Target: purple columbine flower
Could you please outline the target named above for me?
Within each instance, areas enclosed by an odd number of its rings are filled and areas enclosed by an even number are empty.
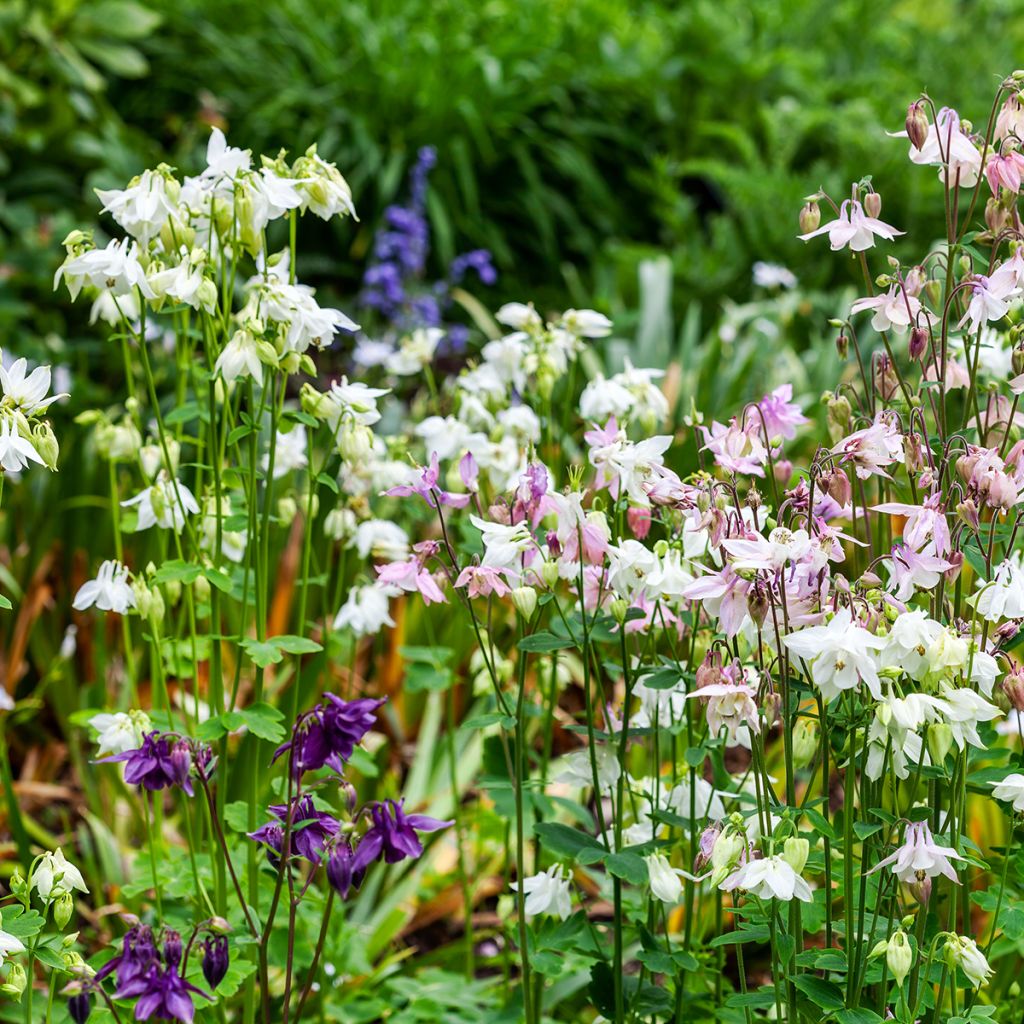
[[[193,993],[212,1000],[212,997],[180,976],[174,966],[163,968],[155,963],[146,973],[135,978],[126,985],[119,985],[114,998],[137,998],[135,1009],[135,1019],[143,1022],[152,1018],[190,1024],[194,1017]]]
[[[353,872],[363,871],[371,863],[382,855],[386,863],[396,863],[404,859],[420,857],[424,849],[416,832],[433,832],[452,825],[453,821],[442,821],[425,815],[415,814],[408,815],[404,812],[403,801],[388,800],[372,806],[370,810],[373,824],[361,839],[353,859]]]
[[[222,935],[213,935],[205,939],[202,945],[203,952],[201,966],[204,977],[211,990],[215,990],[226,974],[229,966],[229,947],[227,937]]]
[[[332,694],[327,694],[325,702],[300,718],[293,729],[292,739],[275,750],[274,760],[294,747],[293,774],[298,778],[303,772],[317,770],[327,764],[340,774],[351,757],[355,747],[376,722],[376,710],[384,703],[383,699],[362,698],[347,702]]]
[[[83,989],[69,996],[67,1004],[68,1014],[76,1024],[85,1024],[91,1014],[92,1004],[91,994],[88,990]]]
[[[330,815],[316,810],[311,796],[307,794],[294,801],[291,822],[290,851],[314,863],[319,862],[327,841],[337,836],[341,829],[340,823]],[[278,856],[283,852],[285,824],[288,820],[288,805],[272,805],[268,810],[278,820],[269,822],[249,835],[251,839],[266,845]]]
[[[192,750],[189,742],[172,734],[163,735],[155,731],[145,734],[140,748],[99,759],[97,763],[125,762],[124,778],[127,783],[139,785],[150,791],[158,791],[177,785],[190,796],[194,795],[190,776],[193,762]]]
[[[137,978],[145,974],[153,965],[158,963],[158,950],[152,930],[149,926],[139,923],[130,928],[123,937],[121,952],[106,963],[94,976],[97,982],[115,972],[118,987],[129,985]]]
[[[355,855],[348,837],[340,837],[332,846],[328,858],[326,872],[329,883],[343,898],[347,897],[352,886],[358,888],[364,874],[365,870],[355,870]]]

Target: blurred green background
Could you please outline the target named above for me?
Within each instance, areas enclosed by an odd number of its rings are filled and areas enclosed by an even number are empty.
[[[193,171],[212,123],[223,125],[232,144],[268,152],[316,143],[351,181],[361,221],[304,232],[303,275],[340,296],[355,293],[383,207],[404,193],[406,174],[420,145],[438,148],[429,208],[438,274],[457,252],[480,246],[492,250],[501,276],[496,288],[478,291],[487,304],[530,297],[559,308],[584,302],[618,314],[637,308],[637,265],[642,258],[665,253],[672,263],[672,304],[679,316],[696,305],[707,323],[726,300],[745,301],[755,260],[785,263],[809,293],[845,280],[843,264],[794,239],[800,199],[821,184],[837,193],[868,172],[885,200],[883,218],[926,239],[942,215],[931,174],[909,169],[904,144],[882,134],[901,127],[906,106],[924,88],[980,123],[999,77],[1012,69],[1024,35],[1024,5],[1018,0],[840,0],[827,4],[810,0],[687,0],[374,0],[336,4],[313,0],[57,0],[0,0],[0,339],[67,335],[67,305],[49,289],[65,231],[97,220],[93,186],[115,187],[162,159]]]

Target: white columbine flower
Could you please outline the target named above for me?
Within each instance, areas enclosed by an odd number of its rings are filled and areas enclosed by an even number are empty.
[[[94,190],[103,204],[102,212],[110,213],[116,223],[144,247],[159,234],[167,219],[178,212],[176,203],[168,193],[168,185],[174,181],[168,175],[158,170],[147,170],[132,180],[126,189]]]
[[[121,502],[122,507],[138,506],[138,518],[137,529],[141,531],[156,525],[163,529],[173,529],[177,532],[182,531],[188,514],[197,514],[199,510],[198,503],[189,488],[183,484],[170,478],[165,471],[161,470],[154,484],[144,490],[134,497]]]
[[[122,753],[139,748],[145,735],[153,730],[153,725],[148,715],[144,711],[132,709],[128,712],[102,713],[93,716],[89,721],[89,725],[97,731],[98,753],[102,756]]]
[[[668,860],[662,853],[649,854],[645,859],[647,864],[652,895],[660,901],[669,904],[675,904],[679,902],[683,892],[683,887],[680,877],[682,873],[680,869],[672,868]]]
[[[73,300],[77,297],[83,286],[87,284],[97,289],[107,289],[115,298],[132,292],[137,288],[145,298],[152,299],[156,297],[139,260],[137,243],[124,240],[112,240],[105,248],[89,250],[77,256],[69,256],[57,271],[54,280],[54,289],[64,279]]]
[[[951,935],[947,940],[944,949],[945,956],[948,964],[952,967],[960,967],[975,989],[979,989],[986,984],[990,976],[993,972],[984,954],[978,949],[975,940],[964,936]]]
[[[965,859],[953,849],[937,844],[926,822],[907,824],[903,844],[893,853],[876,864],[869,874],[889,865],[900,881],[910,884],[941,874],[955,882],[959,881],[950,859]]]
[[[389,371],[400,376],[412,376],[423,372],[424,368],[430,365],[433,360],[438,346],[444,335],[444,331],[439,328],[418,328],[402,340],[398,350],[391,354],[386,364]]]
[[[1000,783],[990,783],[993,789],[993,796],[999,800],[1011,802],[1014,810],[1018,812],[1024,812],[1024,775],[1016,772],[1005,777]]]
[[[848,608],[841,608],[827,625],[810,627],[784,637],[783,641],[790,652],[803,660],[808,667],[811,679],[828,702],[844,691],[854,689],[863,681],[875,699],[881,699],[882,694],[876,661],[878,651],[885,647],[885,638],[876,636],[857,624]]]
[[[25,948],[24,944],[15,936],[2,930],[0,926],[0,966],[2,966],[6,958],[12,954],[24,952]],[[0,925],[2,925],[2,920],[0,920]]]
[[[73,601],[73,608],[80,611],[94,606],[103,611],[112,611],[122,615],[135,606],[135,596],[129,581],[129,569],[116,560],[105,560],[100,566],[96,578],[87,582],[80,587]]]
[[[787,902],[795,898],[805,902],[812,902],[813,898],[809,885],[786,860],[781,853],[771,857],[749,860],[719,884],[719,888],[725,891],[744,890],[763,899],[776,898]]]
[[[224,380],[230,383],[242,377],[251,376],[259,385],[263,384],[263,372],[257,344],[251,332],[243,329],[235,332],[219,355],[214,369],[221,374]]]
[[[526,894],[525,913],[529,917],[545,914],[552,914],[564,920],[571,914],[570,881],[571,876],[567,868],[556,864],[544,872],[525,878],[522,883],[522,891]],[[510,886],[514,891],[518,891],[518,883],[514,882]]]
[[[42,458],[31,443],[21,435],[12,416],[7,415],[0,417],[0,467],[7,472],[19,472],[28,467],[30,462],[45,464]]]
[[[994,622],[1006,618],[1018,618],[1024,616],[1024,572],[1017,561],[1006,560],[997,566],[992,581],[988,582],[978,579],[978,592],[973,596],[972,601],[979,615],[989,621]]]
[[[70,893],[75,890],[85,893],[89,891],[78,868],[66,860],[62,851],[59,847],[55,852],[48,852],[42,856],[36,865],[29,880],[30,888],[35,889],[41,899],[47,902]]]
[[[3,393],[2,405],[16,408],[27,416],[41,413],[52,403],[69,395],[61,394],[47,397],[51,382],[51,368],[47,366],[39,366],[26,376],[27,362],[24,358],[19,358],[6,368],[0,363],[0,389]]]
[[[359,637],[378,633],[385,626],[394,627],[395,624],[389,613],[389,597],[398,592],[395,588],[377,584],[352,587],[345,602],[336,615],[333,625],[334,629],[349,628]]]

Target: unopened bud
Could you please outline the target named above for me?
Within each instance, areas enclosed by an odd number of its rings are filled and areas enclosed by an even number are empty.
[[[922,149],[928,137],[929,124],[924,100],[919,100],[909,106],[905,124],[908,137],[913,147],[918,150]]]
[[[625,599],[617,598],[610,603],[610,610],[612,615],[616,622],[620,625],[624,624],[629,610],[629,604]]]
[[[910,331],[909,346],[909,356],[912,361],[917,361],[921,359],[926,352],[929,339],[929,333],[924,327],[916,326]]]
[[[835,345],[838,356],[842,360],[846,360],[848,355],[849,343],[849,339],[845,332],[840,332],[836,338]]]
[[[952,727],[945,723],[934,723],[928,727],[927,738],[928,751],[933,764],[942,765],[951,749],[953,741]]]
[[[59,929],[63,930],[70,920],[74,912],[74,902],[70,892],[64,892],[53,902],[53,911],[54,921]]]
[[[806,234],[815,230],[819,227],[821,218],[820,207],[816,201],[810,200],[802,208],[799,215],[799,225],[801,233]]]
[[[881,214],[882,203],[880,194],[874,191],[870,191],[864,198],[863,206],[865,211],[869,217],[876,218]]]
[[[906,934],[901,928],[891,936],[887,944],[886,953],[886,963],[898,986],[901,988],[913,964],[913,950]]]
[[[1005,677],[1002,684],[1002,689],[1013,708],[1019,712],[1024,712],[1024,667],[1016,666]]]
[[[805,717],[798,719],[794,726],[792,738],[792,754],[795,768],[803,768],[810,764],[816,755],[819,744],[818,735],[818,726],[815,719]]]
[[[801,873],[806,863],[809,853],[809,842],[806,838],[790,837],[785,840],[784,846],[783,859],[797,874]]]
[[[524,620],[531,620],[536,609],[537,605],[537,594],[534,588],[527,586],[522,586],[513,589],[511,595],[514,606]]]

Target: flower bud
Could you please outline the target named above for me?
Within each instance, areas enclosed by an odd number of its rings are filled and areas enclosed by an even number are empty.
[[[828,495],[841,507],[845,507],[850,503],[852,494],[852,486],[848,477],[841,469],[836,468],[820,481]]]
[[[536,590],[528,586],[522,586],[513,589],[511,595],[514,606],[523,619],[527,621],[531,620],[536,610],[538,598]]]
[[[809,200],[802,208],[799,215],[799,226],[801,234],[807,234],[817,229],[820,224],[821,217],[819,204],[814,200]]]
[[[905,980],[911,969],[914,957],[911,945],[905,932],[901,928],[891,936],[886,945],[886,962],[889,970],[899,987],[903,986]]]
[[[1011,364],[1014,375],[1019,375],[1024,373],[1024,347],[1018,346],[1013,349],[1011,356]]]
[[[927,743],[929,754],[934,764],[939,765],[943,764],[952,747],[953,740],[952,729],[947,723],[934,723],[928,727],[927,738]]]
[[[810,764],[816,755],[819,746],[818,731],[818,724],[815,719],[804,717],[798,719],[794,726],[792,738],[792,753],[795,767],[802,768]]]
[[[980,521],[978,509],[973,499],[969,498],[958,504],[956,510],[959,517],[972,531],[977,532],[980,527]]]
[[[541,564],[540,571],[540,575],[544,583],[549,589],[553,589],[558,583],[560,576],[559,564],[553,560],[546,560]]]
[[[915,326],[910,333],[908,349],[909,349],[909,356],[912,361],[918,361],[923,357],[927,349],[929,338],[929,334],[926,328],[919,326]]]
[[[624,598],[616,598],[610,604],[610,610],[612,615],[616,622],[620,625],[624,624],[629,610],[629,604]]]
[[[290,524],[295,518],[298,512],[298,504],[293,495],[285,495],[278,500],[277,513],[279,520],[286,524]]]
[[[863,207],[868,216],[874,218],[878,218],[881,212],[882,203],[880,194],[874,191],[870,191],[864,198]]]
[[[0,991],[15,998],[20,999],[27,985],[27,975],[25,969],[20,963],[11,962],[5,982],[0,987]]]
[[[229,966],[229,950],[227,938],[223,935],[213,935],[206,940],[203,946],[203,954],[201,962],[201,966],[204,977],[211,990],[215,990],[226,974]]]
[[[1024,712],[1024,667],[1017,665],[1007,674],[1002,683],[1002,688],[1012,707],[1019,712]]]
[[[995,197],[991,197],[987,200],[984,215],[984,220],[990,232],[994,235],[1000,234],[1008,225],[1010,221],[1010,213],[1007,209],[1005,204]]]
[[[48,421],[43,421],[36,424],[30,441],[42,459],[45,466],[52,471],[56,471],[59,446],[56,437]]]
[[[74,912],[74,903],[73,898],[70,892],[64,892],[53,902],[53,911],[54,921],[58,928],[62,930],[69,922]]]
[[[914,898],[920,905],[925,906],[929,903],[932,890],[932,882],[930,877],[926,876],[922,878],[917,878],[911,884],[909,888]]]
[[[92,1002],[90,993],[86,990],[81,990],[69,996],[67,1005],[68,1013],[72,1020],[77,1024],[85,1024],[91,1014]]]
[[[810,845],[807,839],[793,836],[786,839],[784,845],[783,858],[797,874],[801,873],[806,864],[809,853]]]
[[[921,150],[927,140],[929,131],[929,123],[924,100],[919,100],[909,106],[905,123],[906,133],[914,149]]]
[[[849,343],[849,339],[845,332],[841,331],[836,338],[835,345],[837,353],[840,359],[845,361],[848,355]]]

